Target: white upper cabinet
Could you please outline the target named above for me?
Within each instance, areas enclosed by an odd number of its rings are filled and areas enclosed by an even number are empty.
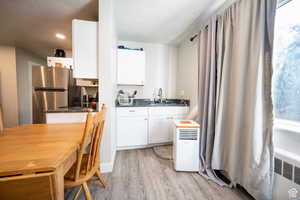
[[[98,43],[98,22],[87,21],[74,19],[72,22],[72,51],[74,63],[74,70],[73,72],[74,78],[83,78],[94,79],[98,78],[98,59],[97,61],[98,55],[97,47]]]
[[[138,50],[118,49],[117,61],[118,69],[118,74],[117,78],[119,86],[120,85],[139,85],[143,86],[145,81],[145,52],[143,51]]]

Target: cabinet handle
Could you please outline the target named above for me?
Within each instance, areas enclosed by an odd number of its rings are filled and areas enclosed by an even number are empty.
[[[148,120],[146,117],[144,120]]]
[[[129,110],[129,112],[135,112],[135,110]]]

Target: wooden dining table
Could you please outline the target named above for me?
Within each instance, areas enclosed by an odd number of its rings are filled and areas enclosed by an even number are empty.
[[[78,149],[82,138],[84,127],[84,123],[80,123],[76,124],[45,124],[25,125],[14,128],[5,129],[4,131],[0,133],[0,181],[6,178],[30,175],[35,174],[39,175],[44,173],[53,176],[52,180],[54,199],[60,200],[64,199],[64,176],[76,161],[77,155],[77,149]]]

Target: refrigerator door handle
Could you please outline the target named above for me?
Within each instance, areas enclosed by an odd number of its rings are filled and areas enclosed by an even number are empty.
[[[61,88],[35,88],[35,91],[39,91],[52,92],[63,92],[67,91],[67,89]]]

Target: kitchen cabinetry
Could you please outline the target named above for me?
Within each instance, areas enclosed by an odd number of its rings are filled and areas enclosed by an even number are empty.
[[[77,113],[46,113],[46,123],[49,124],[66,123],[84,123],[86,120],[87,113],[85,112],[79,112]]]
[[[117,52],[117,80],[119,85],[144,85],[145,79],[145,52],[143,51],[138,50],[118,49]]]
[[[87,21],[74,19],[72,22],[72,50],[74,65],[73,74],[74,78],[81,78],[94,79],[98,78],[97,61],[98,53],[97,49],[98,41],[97,32],[98,26],[98,22]]]
[[[147,108],[118,108],[117,131],[117,145],[119,148],[143,145],[147,145],[148,141],[147,142],[148,134],[148,113]]]
[[[171,118],[170,118],[166,116],[154,116],[156,117],[152,117],[149,121],[149,144],[161,143],[166,142],[171,142],[172,140],[171,122]]]
[[[118,120],[118,136],[117,143],[118,147],[126,147],[133,146],[146,145],[147,143],[147,120],[145,117],[139,116],[137,117],[120,117]]]
[[[164,108],[149,108],[149,133],[148,140],[149,144],[163,143],[172,142],[173,138],[173,121],[176,120],[184,119],[188,111],[188,107],[166,107]]]
[[[118,107],[117,110],[117,145],[118,149],[137,148],[142,146],[153,145],[161,143],[165,143],[172,142],[173,132],[173,121],[175,120],[184,119],[187,114],[189,107],[152,107],[126,108],[122,108]]]

